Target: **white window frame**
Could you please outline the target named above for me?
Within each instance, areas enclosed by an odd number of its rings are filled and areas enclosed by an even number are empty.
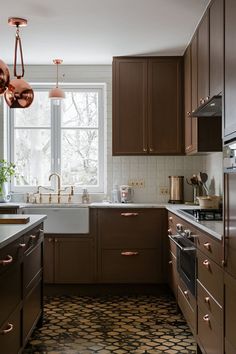
[[[105,133],[106,123],[107,119],[105,106],[106,102],[106,84],[101,83],[97,84],[90,83],[88,84],[77,84],[73,83],[71,84],[61,84],[60,86],[63,90],[76,92],[77,91],[94,91],[98,92],[98,102],[99,100],[98,109],[99,107],[98,116],[98,186],[86,186],[88,185],[79,186],[75,189],[75,193],[81,193],[83,188],[87,188],[90,193],[106,193],[106,184],[105,180],[106,176]],[[64,128],[59,125],[61,124],[55,124],[56,119],[60,118],[61,122],[61,111],[55,103],[52,102],[53,107],[51,106],[51,130],[51,172],[55,172],[60,173],[61,165],[60,153],[61,149],[61,131],[64,129],[81,129],[79,128],[68,127]],[[14,162],[14,109],[10,109],[5,103],[5,120],[7,128],[7,160]],[[17,186],[11,183],[9,187],[12,192],[17,193],[35,192],[38,187],[32,186]],[[55,86],[55,84],[49,83],[31,83],[32,88],[37,91],[48,91]],[[55,179],[52,179],[50,187],[55,189]]]

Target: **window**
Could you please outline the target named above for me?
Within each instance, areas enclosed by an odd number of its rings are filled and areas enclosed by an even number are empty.
[[[26,109],[8,109],[9,121],[9,157],[16,165],[18,173],[12,186],[13,191],[29,191],[36,186],[50,186],[49,176],[52,171],[61,174],[63,186],[73,185],[82,188],[88,188],[90,192],[104,192],[104,85],[98,85],[88,86],[63,87],[67,98],[56,103],[49,100],[48,95],[49,87],[34,87],[35,98],[31,106]]]

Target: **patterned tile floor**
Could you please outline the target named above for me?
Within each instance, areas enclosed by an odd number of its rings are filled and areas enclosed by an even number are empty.
[[[105,297],[69,296],[47,297],[45,303],[44,323],[42,328],[35,330],[23,354],[98,354],[157,354],[164,353],[173,354],[182,353],[191,354],[196,353],[196,345],[189,329],[173,298],[168,296],[109,296]]]

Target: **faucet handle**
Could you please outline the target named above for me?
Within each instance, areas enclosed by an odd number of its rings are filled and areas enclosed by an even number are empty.
[[[70,187],[71,191],[70,193],[73,197],[74,193],[74,186],[72,186]]]

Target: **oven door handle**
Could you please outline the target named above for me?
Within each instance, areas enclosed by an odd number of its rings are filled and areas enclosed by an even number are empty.
[[[172,236],[170,235],[168,236],[170,240],[174,242],[178,248],[182,251],[196,251],[196,248],[193,246],[187,247],[183,247],[174,239],[183,239],[183,237],[178,235]]]

